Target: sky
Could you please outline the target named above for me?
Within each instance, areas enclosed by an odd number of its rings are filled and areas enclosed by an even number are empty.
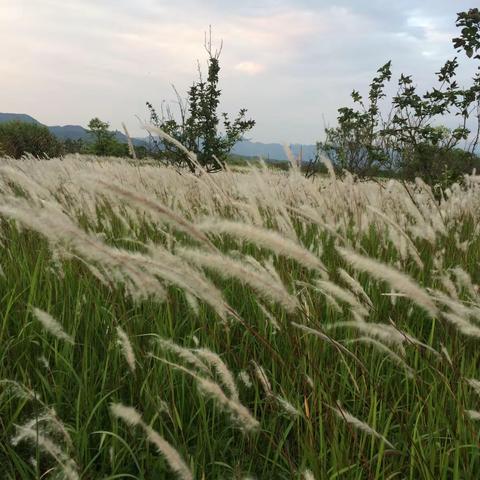
[[[220,63],[221,68],[222,110],[234,115],[243,106],[258,123],[248,135],[252,140],[266,142],[312,143],[322,138],[325,126],[335,126],[337,108],[351,104],[349,96],[353,88],[365,93],[378,67],[392,59],[394,79],[401,73],[412,74],[420,90],[433,86],[436,71],[455,53],[450,39],[456,35],[456,13],[474,7],[474,0],[368,0],[203,0],[0,0],[0,44],[2,48],[0,67],[0,112],[28,113],[46,125],[79,124],[85,126],[92,117],[98,117],[119,129],[123,120],[133,136],[143,136],[140,123],[148,120],[146,100],[158,107],[165,101],[175,108],[172,84],[183,94],[197,77],[197,60],[205,67],[204,33],[211,24],[214,47],[224,40]],[[474,70],[474,66],[464,62],[459,83],[467,83]]]

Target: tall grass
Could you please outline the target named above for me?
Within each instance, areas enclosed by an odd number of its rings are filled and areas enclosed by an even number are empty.
[[[453,185],[438,204],[422,181],[413,184],[357,182],[352,176],[305,179],[295,170],[284,172],[255,168],[200,176],[127,160],[71,157],[47,160],[0,160],[0,474],[7,479],[57,478],[106,479],[194,478],[199,479],[456,479],[477,478],[480,467],[480,347],[480,177],[466,177],[462,185]]]

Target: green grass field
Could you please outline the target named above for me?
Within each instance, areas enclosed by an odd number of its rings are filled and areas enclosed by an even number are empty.
[[[259,168],[197,176],[151,165],[137,166],[126,161],[71,157],[63,160],[3,160],[0,169],[0,301],[0,479],[66,479],[423,479],[442,480],[479,478],[480,466],[480,332],[480,177],[468,177],[463,186],[453,186],[438,203],[424,184],[356,182],[350,177],[307,180],[295,169],[285,172]]]

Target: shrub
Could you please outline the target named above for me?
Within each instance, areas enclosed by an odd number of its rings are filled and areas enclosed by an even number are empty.
[[[13,121],[0,124],[0,155],[9,156],[15,158],[20,158],[27,153],[38,157],[55,157],[61,155],[62,151],[62,147],[60,142],[56,138],[48,129],[47,127],[40,124]]]
[[[442,190],[455,182],[460,182],[465,174],[471,174],[475,168],[479,172],[480,162],[480,158],[471,152],[458,148],[449,149],[441,148],[427,144],[417,145],[415,154],[411,160],[402,166],[402,177],[408,180],[413,180],[417,177],[421,177],[426,183],[438,187]]]
[[[455,80],[459,63],[456,57],[447,61],[437,73],[438,85],[423,94],[418,94],[411,76],[402,74],[399,79],[397,93],[391,100],[390,109],[385,116],[380,104],[385,95],[384,90],[386,82],[391,80],[391,61],[380,68],[371,84],[367,100],[354,90],[351,95],[355,107],[343,107],[338,110],[338,127],[326,128],[326,140],[319,145],[322,150],[339,169],[345,169],[360,176],[371,176],[387,172],[409,178],[421,176],[431,184],[443,184],[457,180],[462,174],[471,173],[471,167],[479,161],[475,153],[480,139],[480,68],[467,88],[461,88]],[[456,25],[461,29],[460,37],[453,39],[454,47],[474,60],[480,60],[480,13],[478,9],[458,13]],[[452,129],[446,128],[440,124],[448,113],[459,119],[458,126]],[[463,146],[463,151],[458,147]]]
[[[175,119],[170,109],[164,111],[159,115],[151,103],[147,102],[152,124],[159,128],[196,155],[198,163],[208,171],[219,170],[224,166],[230,152],[236,142],[242,139],[243,135],[255,125],[255,121],[246,118],[247,109],[241,109],[235,119],[231,121],[226,113],[221,114],[222,120],[219,119],[217,111],[219,106],[221,93],[218,85],[220,68],[219,59],[221,48],[213,53],[211,39],[204,44],[208,55],[208,72],[206,80],[199,72],[199,80],[193,84],[188,93],[187,101],[182,101],[176,90],[180,112],[180,121]],[[154,140],[154,144],[166,162],[179,166],[186,166],[192,171],[196,170],[197,166],[187,153],[170,142],[161,140]],[[218,130],[222,122],[223,134]]]
[[[115,156],[119,157],[128,156],[128,146],[119,142],[115,137],[115,133],[110,131],[109,130],[109,123],[101,121],[99,118],[95,117],[88,124],[89,133],[93,139],[93,143],[87,146],[87,150],[90,153],[101,156]]]
[[[68,138],[63,141],[63,147],[64,153],[68,154],[79,153],[84,153],[86,150],[86,146],[84,142],[81,138],[77,139],[72,139]]]

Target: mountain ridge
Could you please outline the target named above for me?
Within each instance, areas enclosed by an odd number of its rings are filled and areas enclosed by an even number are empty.
[[[54,136],[61,140],[78,140],[80,139],[86,141],[91,140],[91,135],[87,129],[79,125],[58,125],[50,126],[46,125],[27,114],[11,113],[0,113],[0,123],[3,123],[11,121],[17,121],[45,125]],[[117,140],[122,143],[127,143],[128,140],[126,135],[119,131],[113,131]],[[145,139],[136,138],[132,138],[133,144],[137,146],[145,146],[147,142]]]
[[[276,161],[287,161],[288,157],[285,151],[284,145],[275,142],[269,143],[258,142],[249,140],[238,141],[232,149],[232,153],[240,156],[256,158],[260,157],[266,160]],[[55,125],[51,126],[45,125],[53,135],[62,140],[76,140],[81,139],[88,142],[91,138],[88,130],[79,125]],[[0,123],[11,121],[18,121],[43,125],[44,124],[28,114],[14,113],[0,113]],[[289,146],[292,152],[296,157],[301,156],[303,160],[308,160],[314,156],[315,152],[315,145],[290,144]],[[148,139],[135,137],[131,139],[135,146],[143,146],[147,145]],[[121,132],[117,130],[113,132],[117,140],[122,143],[127,143],[127,137]]]

